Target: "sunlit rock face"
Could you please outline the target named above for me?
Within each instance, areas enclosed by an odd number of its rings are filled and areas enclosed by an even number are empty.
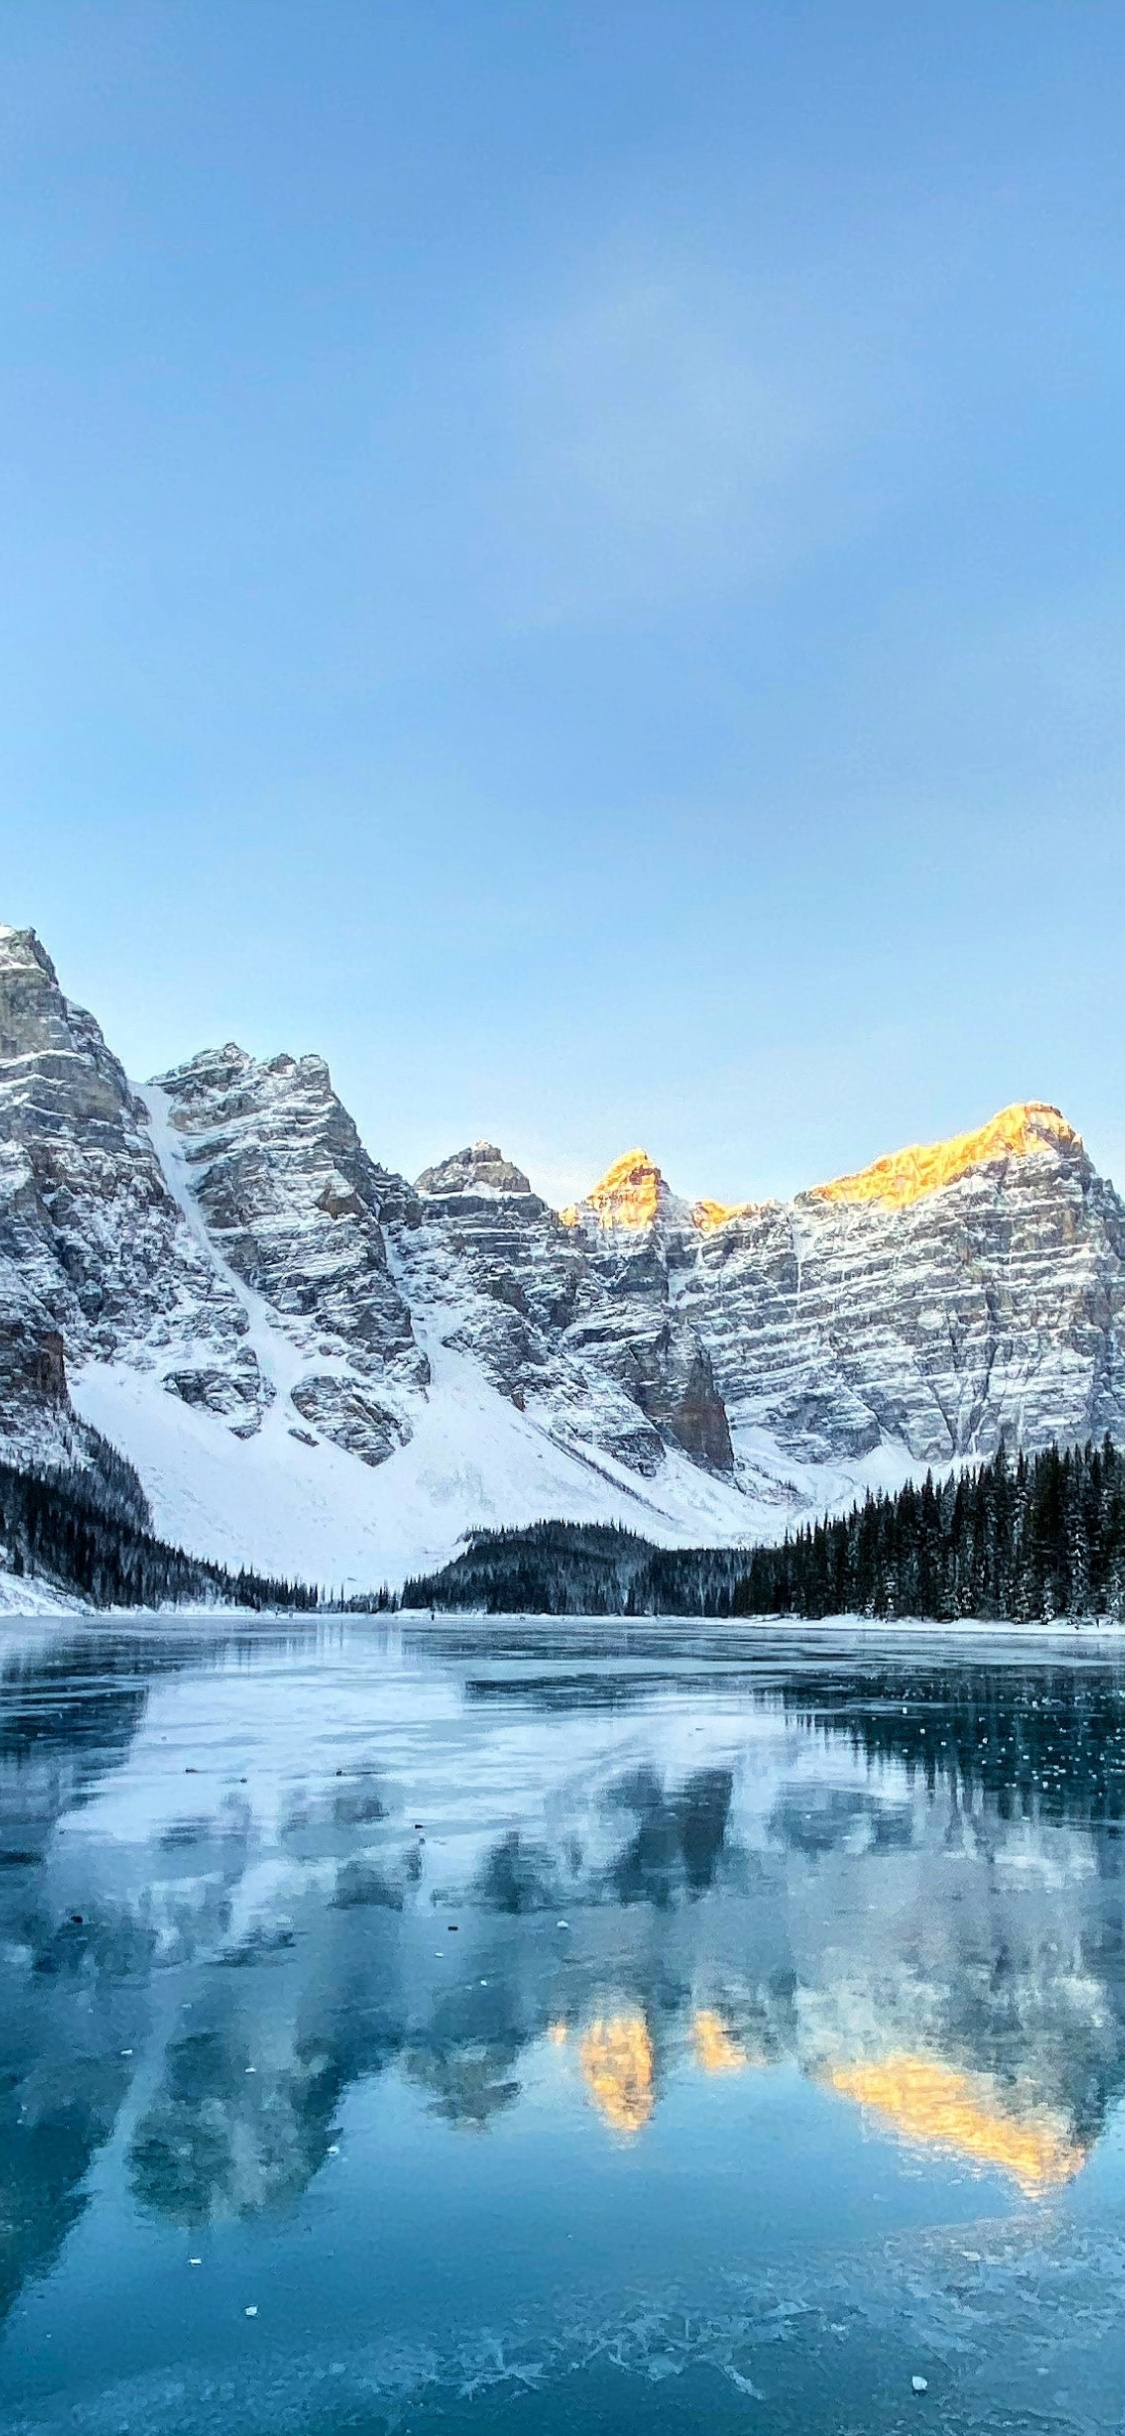
[[[562,1221],[597,1243],[604,1234],[647,1234],[651,1229],[683,1223],[688,1215],[687,1207],[672,1194],[658,1167],[644,1150],[634,1150],[615,1161],[583,1201],[561,1211]]]
[[[861,1173],[809,1191],[788,1204],[679,1201],[646,1153],[628,1153],[564,1219],[584,1253],[584,1286],[570,1335],[628,1390],[665,1437],[671,1434],[696,1461],[752,1473],[763,1457],[780,1467],[860,1464],[884,1447],[915,1463],[993,1452],[1002,1434],[1027,1447],[1125,1426],[1125,1210],[1057,1109],[1028,1103],[1008,1109],[977,1132],[892,1155]],[[815,1500],[815,1485],[804,1479],[795,1495]]]
[[[708,1347],[735,1435],[764,1432],[801,1462],[862,1456],[883,1445],[900,1446],[912,1459],[939,1462],[967,1452],[990,1453],[1003,1433],[1027,1447],[1122,1427],[1125,1416],[1125,1211],[1112,1187],[1096,1174],[1081,1142],[1055,1110],[1011,1109],[977,1134],[879,1162],[864,1174],[778,1204],[745,1209],[704,1233],[682,1297]]]
[[[682,1203],[644,1152],[626,1154],[584,1200],[563,1213],[602,1291],[583,1290],[583,1341],[696,1460],[752,1472],[761,1459],[797,1467],[860,1464],[884,1447],[915,1463],[993,1452],[1002,1434],[1028,1447],[1125,1426],[1125,1209],[1059,1111],[1031,1102],[1010,1108],[974,1133],[893,1154],[863,1171],[781,1203]],[[807,1475],[794,1494],[816,1501]],[[668,1333],[658,1342],[651,1330],[656,1314]]]
[[[584,1292],[567,1340],[623,1386],[664,1442],[672,1441],[695,1461],[727,1474],[734,1468],[729,1428],[703,1331],[679,1308],[678,1285],[691,1248],[692,1224],[689,1206],[672,1194],[662,1174],[644,1151],[632,1151],[613,1164],[587,1198],[560,1213],[563,1222],[583,1248]]]
[[[1082,1151],[1080,1140],[1058,1110],[1041,1102],[1008,1106],[983,1127],[932,1145],[913,1145],[878,1160],[864,1170],[812,1189],[814,1198],[847,1203],[875,1202],[889,1208],[902,1208],[969,1175],[974,1169],[995,1164],[1011,1155],[1023,1157],[1045,1150]]]
[[[527,1187],[526,1179],[488,1143],[487,1172],[519,1179],[517,1186],[481,1185],[463,1154],[426,1173],[439,1184],[421,1195],[421,1224],[396,1237],[400,1267],[412,1305],[444,1344],[479,1361],[492,1385],[565,1444],[598,1448],[646,1479],[659,1472],[669,1442],[694,1451],[705,1444],[710,1386],[694,1337],[670,1329],[660,1264],[652,1270],[653,1298],[645,1297],[640,1311],[627,1311],[623,1297],[607,1302],[607,1283],[582,1236]]]

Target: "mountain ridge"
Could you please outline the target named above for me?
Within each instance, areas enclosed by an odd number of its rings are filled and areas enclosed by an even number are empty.
[[[1063,1146],[1085,1157],[1085,1144],[1058,1109],[1048,1102],[1013,1102],[977,1128],[930,1143],[909,1145],[879,1156],[860,1170],[799,1189],[793,1200],[880,1201],[888,1207],[901,1207],[962,1178],[977,1168]],[[688,1201],[674,1193],[662,1170],[645,1149],[635,1149],[614,1160],[587,1194],[558,1212],[567,1226],[598,1223],[605,1228],[640,1231],[659,1223],[689,1223],[705,1234],[755,1210],[784,1205],[775,1195],[724,1204],[707,1196]]]
[[[690,1203],[677,1196],[646,1152],[626,1153],[582,1202],[555,1212],[495,1142],[482,1138],[408,1180],[370,1154],[319,1056],[255,1058],[233,1043],[199,1053],[142,1088],[129,1082],[93,1017],[67,999],[35,933],[0,927],[0,1451],[40,1462],[88,1462],[83,1433],[95,1427],[139,1470],[163,1535],[218,1560],[360,1587],[444,1562],[466,1530],[560,1518],[623,1523],[675,1544],[774,1537],[791,1520],[832,1509],[869,1485],[893,1488],[917,1469],[991,1454],[1002,1435],[1028,1448],[1125,1429],[1125,1208],[1059,1110],[1025,1101],[947,1144],[912,1146],[787,1202]]]

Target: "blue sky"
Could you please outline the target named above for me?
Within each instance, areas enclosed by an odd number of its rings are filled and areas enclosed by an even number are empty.
[[[138,1075],[231,1036],[255,1051],[321,1049],[374,1154],[409,1171],[486,1132],[560,1197],[642,1141],[682,1191],[728,1198],[794,1190],[900,1144],[969,1127],[1015,1097],[1056,1100],[1125,1184],[1124,905],[1125,15],[1116,0],[947,0],[932,10],[831,0],[244,0],[36,6],[0,12],[0,828],[0,918],[32,923]]]

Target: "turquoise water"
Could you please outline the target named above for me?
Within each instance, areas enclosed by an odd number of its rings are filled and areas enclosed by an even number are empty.
[[[1111,2429],[1125,2412],[1125,1846],[1125,1670],[1093,1645],[785,1635],[754,1629],[514,1623],[423,1627],[14,1626],[0,1645],[0,2387],[6,2430],[337,2436],[344,2429],[830,2431]]]

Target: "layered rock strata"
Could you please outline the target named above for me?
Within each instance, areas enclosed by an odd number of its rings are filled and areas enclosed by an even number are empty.
[[[414,1187],[369,1156],[319,1057],[255,1059],[234,1045],[200,1055],[141,1092],[130,1085],[92,1017],[68,1000],[35,933],[0,929],[0,1448],[55,1460],[83,1452],[67,1381],[146,1372],[180,1407],[188,1434],[226,1430],[284,1455],[286,1432],[312,1451],[325,1441],[371,1466],[392,1463],[426,1422],[414,1496],[470,1507],[482,1420],[496,1394],[525,1419],[523,1450],[549,1439],[617,1488],[632,1475],[649,1501],[675,1482],[680,1522],[698,1495],[701,1537],[766,1527],[847,1495],[865,1480],[994,1450],[1002,1432],[1025,1446],[1125,1429],[1125,1208],[1058,1110],[1026,1102],[953,1141],[905,1150],[787,1202],[684,1202],[644,1151],[627,1152],[583,1200],[556,1214],[495,1142],[482,1139],[425,1170]],[[490,1520],[503,1519],[504,1480],[479,1473]],[[491,1438],[501,1467],[513,1448],[511,1412]],[[90,1407],[104,1428],[121,1405],[112,1399]],[[140,1460],[147,1427],[138,1418],[131,1453]]]
[[[433,1311],[445,1303],[457,1314],[444,1339],[473,1353],[496,1387],[572,1439],[599,1448],[647,1479],[657,1474],[669,1445],[722,1472],[731,1470],[733,1453],[706,1350],[694,1328],[671,1313],[666,1269],[644,1228],[613,1227],[611,1251],[584,1233],[568,1212],[557,1216],[522,1180],[516,1193],[422,1193],[421,1226],[405,1253],[413,1290]],[[444,1176],[457,1164],[451,1160],[427,1176]]]
[[[389,1267],[384,1221],[414,1221],[418,1205],[402,1179],[377,1166],[368,1155],[320,1057],[280,1055],[262,1063],[230,1043],[158,1078],[149,1098],[156,1115],[158,1093],[183,1155],[183,1176],[210,1247],[241,1285],[264,1304],[309,1366],[287,1389],[293,1408],[315,1431],[371,1462],[379,1462],[410,1437],[409,1396],[425,1388],[429,1367],[415,1340],[410,1311]],[[190,1400],[209,1402],[226,1391],[210,1377],[189,1382],[170,1376],[167,1383]]]
[[[803,1463],[862,1456],[887,1443],[928,1464],[995,1450],[1001,1434],[1028,1447],[1125,1428],[1125,1208],[1057,1111],[1033,1106],[1005,1112],[978,1136],[906,1154],[784,1204],[747,1208],[703,1229],[679,1290],[681,1305],[705,1331],[735,1434],[765,1433]]]
[[[419,1193],[440,1197],[467,1193],[481,1195],[525,1195],[531,1192],[529,1180],[522,1170],[506,1159],[498,1146],[482,1139],[449,1157],[437,1166],[424,1170],[416,1182]]]
[[[117,1359],[146,1345],[155,1361],[161,1347],[199,1332],[227,1365],[235,1363],[247,1323],[237,1298],[215,1275],[214,1264],[186,1227],[154,1151],[146,1112],[91,1017],[63,996],[52,962],[33,932],[0,928],[0,1418],[22,1448],[47,1454],[65,1446],[73,1424],[65,1367]]]
[[[427,1367],[388,1265],[382,1218],[417,1213],[409,1187],[369,1160],[319,1058],[256,1062],[234,1047],[196,1059],[142,1094],[131,1087],[92,1017],[63,997],[52,962],[33,932],[0,929],[0,1425],[15,1450],[53,1459],[72,1450],[75,1425],[65,1371],[123,1364],[157,1372],[166,1391],[244,1437],[257,1433],[281,1386],[290,1419],[376,1463],[410,1436],[409,1397],[424,1388]]]

